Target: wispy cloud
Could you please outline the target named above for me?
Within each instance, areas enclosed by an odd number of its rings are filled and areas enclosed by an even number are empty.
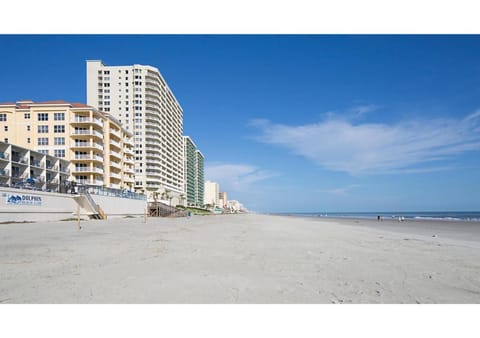
[[[358,185],[348,185],[350,186],[336,188],[321,190],[319,192],[328,193],[339,196],[343,196],[347,195],[349,191],[355,188],[357,188],[360,186]]]
[[[278,175],[278,174],[272,171],[261,169],[251,165],[239,164],[229,164],[215,163],[217,164],[205,165],[205,175],[206,179],[220,183],[221,190],[232,191],[244,191],[250,189],[254,184]]]
[[[417,120],[407,121],[391,125],[380,123],[353,123],[354,118],[349,119],[341,118],[334,115],[318,123],[298,126],[291,126],[273,123],[266,120],[256,120],[252,125],[262,132],[256,139],[262,142],[280,146],[288,149],[293,153],[310,159],[322,167],[330,170],[347,172],[353,175],[388,173],[425,172],[429,171],[448,170],[449,165],[438,165],[440,161],[450,160],[457,155],[470,151],[480,151],[480,110],[462,119],[438,119],[426,121]]]

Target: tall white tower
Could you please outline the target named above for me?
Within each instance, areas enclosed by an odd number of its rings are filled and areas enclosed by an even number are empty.
[[[116,117],[125,129],[134,135],[135,155],[135,189],[146,193],[151,198],[153,192],[162,192],[167,190],[173,193],[184,194],[184,151],[182,135],[183,131],[183,110],[157,68],[143,65],[117,66],[106,66],[99,60],[88,60],[87,65],[87,103]]]

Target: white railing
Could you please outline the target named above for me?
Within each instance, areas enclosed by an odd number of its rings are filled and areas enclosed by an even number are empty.
[[[121,147],[120,143],[111,139],[110,140],[110,144],[112,144],[118,147],[118,148],[122,148]]]
[[[110,173],[110,177],[117,178],[117,179],[121,179],[121,175],[120,175],[116,173]]]

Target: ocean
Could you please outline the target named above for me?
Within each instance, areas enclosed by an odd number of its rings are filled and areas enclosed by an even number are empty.
[[[280,215],[287,215],[305,217],[323,217],[346,218],[355,218],[376,219],[379,215],[383,220],[403,218],[405,220],[426,220],[449,221],[480,222],[480,212],[472,212],[468,211],[462,212],[455,211],[447,212],[430,212],[426,211],[424,212],[309,212],[287,213],[277,213]]]

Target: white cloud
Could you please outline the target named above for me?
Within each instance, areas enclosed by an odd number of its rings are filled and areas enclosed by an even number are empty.
[[[355,175],[386,173],[419,172],[446,170],[449,166],[432,167],[431,164],[444,160],[451,160],[454,156],[470,151],[480,150],[480,110],[462,119],[439,119],[427,121],[409,121],[391,125],[379,123],[357,123],[334,116],[319,123],[299,126],[278,125],[265,120],[257,120],[253,125],[261,131],[261,135],[255,139],[262,142],[279,146],[289,149],[292,153],[306,157],[324,168],[335,171],[343,171]]]
[[[350,186],[336,188],[323,190],[319,191],[322,192],[328,193],[339,196],[343,196],[347,195],[348,192],[353,189],[359,187],[359,185],[348,185]]]
[[[205,168],[205,176],[206,180],[210,180],[219,183],[221,191],[234,192],[244,191],[250,189],[254,183],[268,179],[278,175],[272,171],[260,169],[252,165],[238,164],[218,164],[206,165]]]

